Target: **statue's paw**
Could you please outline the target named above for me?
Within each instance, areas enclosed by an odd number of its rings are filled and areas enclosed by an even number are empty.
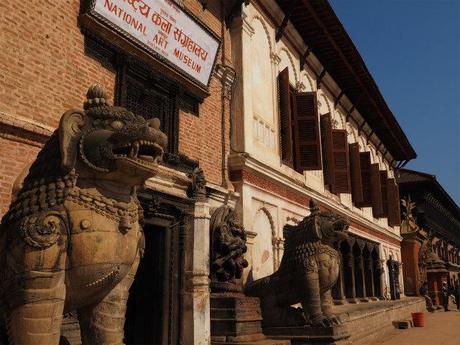
[[[327,315],[327,319],[328,319],[331,324],[332,322],[332,326],[340,325],[342,323],[341,319],[337,316],[333,314],[329,315]]]
[[[319,327],[331,327],[336,326],[341,324],[341,323],[340,319],[336,316],[332,314],[330,315],[321,315],[317,317],[312,320],[312,326]]]
[[[324,315],[319,315],[319,316],[312,318],[311,321],[312,326],[317,327],[327,327],[331,326],[330,323],[330,321],[328,317]]]

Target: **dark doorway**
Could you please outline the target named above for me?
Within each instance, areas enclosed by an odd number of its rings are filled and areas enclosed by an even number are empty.
[[[126,317],[125,332],[126,344],[131,345],[147,344],[158,345],[163,344],[163,324],[164,314],[163,309],[165,273],[166,259],[169,256],[165,253],[166,245],[166,229],[158,226],[147,225],[144,229],[146,248],[144,257],[141,261],[133,284],[130,290]]]

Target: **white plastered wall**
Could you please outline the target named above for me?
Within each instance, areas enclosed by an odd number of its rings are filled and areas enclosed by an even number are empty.
[[[281,163],[279,148],[279,116],[277,87],[277,76],[285,67],[289,67],[289,78],[292,86],[299,91],[317,92],[319,114],[331,113],[335,128],[347,130],[349,143],[358,142],[361,152],[370,151],[372,163],[379,163],[381,169],[386,169],[390,178],[394,176],[388,162],[383,160],[382,156],[376,154],[376,149],[367,139],[363,130],[359,131],[357,123],[353,121],[346,121],[345,109],[334,106],[334,97],[324,88],[317,89],[316,75],[307,67],[300,71],[300,59],[297,53],[283,38],[276,43],[275,36],[276,29],[266,17],[252,4],[243,8],[243,23],[241,27],[242,91],[241,115],[243,120],[243,126],[236,124],[235,131],[239,131],[244,144],[240,149],[272,169],[296,180],[303,180],[306,187],[325,195],[329,199],[351,210],[356,214],[393,233],[399,235],[399,227],[388,227],[386,218],[377,219],[373,217],[371,207],[358,208],[353,205],[350,193],[335,195],[330,193],[324,188],[323,171],[305,171],[303,176]],[[252,241],[271,242],[263,245],[256,244],[255,252],[257,256],[262,255],[264,259],[254,258],[254,264],[260,266],[258,270],[269,270],[267,255],[271,258],[274,269],[281,258],[282,246],[282,226],[293,219],[302,219],[306,214],[306,209],[281,198],[248,185],[242,185],[240,191],[242,198],[242,216],[246,229],[256,232],[258,227],[265,229]],[[383,248],[392,246],[376,238]],[[252,256],[253,248],[251,243],[248,256]],[[371,239],[370,234],[361,234],[365,237]],[[355,111],[357,118],[362,117]],[[266,249],[271,245],[272,251]],[[393,251],[399,250],[395,245]],[[249,264],[253,264],[252,257]],[[293,215],[287,216],[290,211]]]
[[[283,232],[283,228],[285,224],[296,224],[301,220],[309,213],[306,208],[299,205],[260,188],[246,184],[242,186],[242,193],[243,197],[242,202],[239,206],[242,207],[242,221],[245,228],[256,236],[250,241],[248,241],[248,250],[246,256],[250,267],[246,270],[244,279],[257,279],[270,274],[278,268],[282,258],[284,245]]]

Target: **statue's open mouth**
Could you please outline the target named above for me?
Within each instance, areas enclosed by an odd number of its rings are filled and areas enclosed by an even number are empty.
[[[139,140],[132,143],[124,144],[117,146],[113,147],[112,151],[115,158],[128,159],[140,163],[144,165],[156,165],[161,157],[163,153],[162,147],[158,144],[154,142],[143,140]]]
[[[335,234],[336,237],[340,239],[346,239],[348,236],[348,232],[349,226],[350,224],[348,220],[344,219],[337,220],[339,221],[334,222],[333,226]]]

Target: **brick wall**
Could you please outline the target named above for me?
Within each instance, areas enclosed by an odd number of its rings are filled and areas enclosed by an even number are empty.
[[[0,113],[6,114],[12,118],[23,117],[52,128],[56,127],[63,112],[70,108],[81,108],[88,86],[95,82],[102,83],[113,101],[116,74],[93,58],[85,55],[84,38],[77,24],[77,19],[80,8],[80,1],[72,0],[58,1],[29,0],[24,2],[0,1],[0,84]],[[221,138],[221,82],[214,75],[210,84],[210,94],[200,106],[199,116],[181,112],[179,119],[179,152],[199,161],[204,170],[208,181],[218,184],[222,183],[221,172],[222,143]],[[26,163],[34,158],[38,151],[37,147],[21,143],[10,136],[5,136],[0,125],[0,135],[3,144],[0,150],[0,190],[1,196],[0,215],[4,212],[9,202],[11,186],[15,177]],[[205,23],[212,30],[221,37],[220,2],[211,2],[205,11],[197,0],[185,0],[184,4],[194,15]],[[229,63],[230,50],[228,33],[225,33],[226,54],[224,61],[219,55],[216,63]],[[226,138],[225,149],[229,152],[229,113],[227,105],[225,116]],[[20,132],[16,135],[22,139]]]
[[[39,148],[34,146],[0,137],[0,217],[7,211],[11,197],[11,187],[14,181],[28,163],[35,157],[39,150]]]

